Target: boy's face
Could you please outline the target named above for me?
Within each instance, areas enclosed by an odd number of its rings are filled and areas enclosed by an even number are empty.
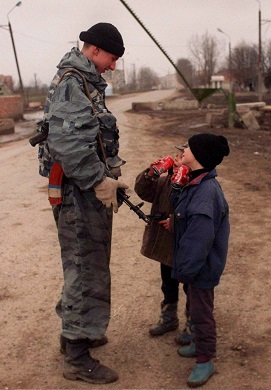
[[[199,164],[198,163],[190,149],[190,147],[186,147],[188,148],[185,148],[184,153],[183,151],[182,164],[183,164],[190,168],[192,170],[196,170],[195,165]]]
[[[184,150],[179,150],[178,154],[175,156],[173,168],[173,172],[174,172],[183,164],[182,160],[184,152]]]

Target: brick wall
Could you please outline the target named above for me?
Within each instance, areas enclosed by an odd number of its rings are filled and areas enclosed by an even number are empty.
[[[23,119],[23,104],[20,95],[12,95],[10,96],[0,96],[0,119],[9,118],[11,118],[15,120]]]

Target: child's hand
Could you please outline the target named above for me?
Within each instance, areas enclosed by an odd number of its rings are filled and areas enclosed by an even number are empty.
[[[149,176],[154,176],[155,174],[153,167],[153,165],[155,165],[161,160],[159,159],[157,160],[156,160],[150,164],[149,170],[148,173]]]
[[[167,230],[170,230],[170,218],[165,219],[167,220],[162,220],[157,223],[161,225]]]
[[[154,172],[157,176],[159,176],[163,173],[166,173],[169,169],[173,167],[174,161],[171,156],[164,156],[164,157],[155,161],[151,164],[151,166]]]
[[[155,174],[152,166],[150,166],[148,172],[148,176],[154,176]]]
[[[182,165],[175,171],[171,178],[171,184],[174,189],[179,189],[185,186],[189,183],[189,178],[190,168],[184,165]]]
[[[158,159],[154,161],[153,161],[150,166],[152,166],[158,164],[161,160],[162,159]]]

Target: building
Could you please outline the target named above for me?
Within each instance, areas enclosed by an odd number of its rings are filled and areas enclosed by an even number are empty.
[[[11,76],[0,75],[0,82],[2,86],[4,84],[10,92],[11,94],[14,89],[13,80]]]
[[[174,74],[168,74],[165,76],[160,77],[159,80],[160,85],[159,86],[160,89],[182,89],[185,87],[178,81],[178,77],[176,73],[172,73]]]
[[[12,76],[6,76],[0,75],[0,119],[11,118],[15,120],[22,119],[23,117],[23,103],[20,95],[15,95],[13,91],[12,92],[13,86]]]
[[[217,89],[221,89],[225,88],[225,77],[222,75],[213,75],[215,76],[211,76],[211,87]]]
[[[103,76],[106,81],[108,85],[105,91],[106,95],[108,96],[120,91],[123,91],[125,87],[124,72],[122,69],[115,69],[114,71],[108,70]]]

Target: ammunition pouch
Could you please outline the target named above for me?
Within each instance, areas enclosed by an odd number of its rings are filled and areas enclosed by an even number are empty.
[[[97,117],[99,122],[99,126],[102,133],[102,138],[107,158],[108,157],[113,157],[117,155],[119,147],[119,130],[116,125],[116,118],[110,113],[100,113],[102,114],[97,114]]]
[[[109,112],[104,112],[96,115],[98,119],[100,128],[102,141],[106,159],[107,164],[110,170],[115,177],[121,176],[121,172],[120,167],[127,162],[123,160],[118,156],[119,144],[119,130],[116,124],[116,118]]]

